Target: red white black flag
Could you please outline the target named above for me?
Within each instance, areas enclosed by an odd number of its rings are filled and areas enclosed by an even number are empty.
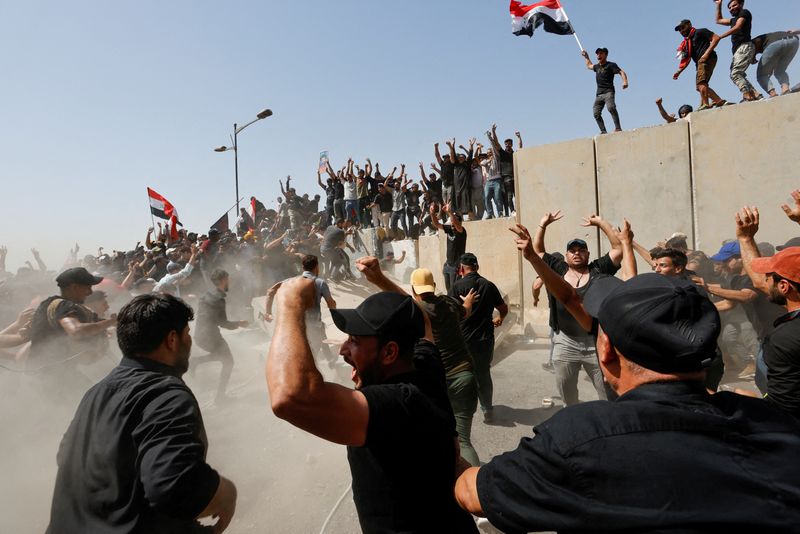
[[[546,32],[562,35],[569,35],[575,33],[559,0],[543,0],[527,6],[516,0],[510,0],[510,12],[512,20],[512,32],[516,35],[527,35],[532,37],[534,32],[539,26],[543,25]]]
[[[151,213],[156,217],[163,219],[169,220],[174,216],[178,224],[180,224],[177,212],[172,204],[166,199],[155,191],[148,187],[147,189],[149,200]]]

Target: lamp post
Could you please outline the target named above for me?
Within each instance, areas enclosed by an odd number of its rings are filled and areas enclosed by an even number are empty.
[[[237,217],[240,209],[239,200],[238,158],[238,134],[246,128],[256,122],[272,116],[273,112],[269,109],[264,109],[257,114],[255,119],[241,126],[234,123],[233,128],[233,146],[221,146],[213,149],[216,152],[225,152],[230,150],[234,150],[235,164],[235,177],[236,201]]]

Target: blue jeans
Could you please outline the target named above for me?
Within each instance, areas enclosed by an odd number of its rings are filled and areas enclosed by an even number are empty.
[[[757,78],[759,84],[765,91],[770,92],[774,89],[771,79],[773,75],[782,86],[789,86],[789,77],[786,71],[789,65],[797,53],[800,42],[797,37],[778,40],[765,48],[758,63]]]
[[[345,200],[345,219],[349,220],[354,224],[358,221],[359,207],[359,202],[356,198],[355,200]]]
[[[499,217],[503,212],[503,197],[504,195],[502,178],[495,178],[487,181],[484,187],[484,198],[485,210],[488,215],[488,218],[494,218],[495,213],[492,207],[492,199],[497,210],[497,216]]]

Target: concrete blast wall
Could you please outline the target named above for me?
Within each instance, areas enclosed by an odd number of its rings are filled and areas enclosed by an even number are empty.
[[[735,236],[734,214],[743,205],[758,205],[762,222],[757,240],[779,244],[800,234],[800,229],[783,215],[779,205],[790,202],[789,192],[800,187],[796,173],[800,144],[800,95],[791,95],[770,100],[693,113],[688,121],[554,144],[528,148],[515,152],[517,218],[534,233],[544,213],[561,209],[564,218],[548,227],[545,243],[547,251],[563,251],[568,240],[577,236],[587,241],[593,258],[608,250],[608,242],[593,229],[581,226],[582,218],[596,212],[616,226],[626,217],[632,224],[636,240],[649,249],[675,232],[687,233],[690,246],[713,255],[724,240]],[[526,323],[545,324],[547,320],[546,298],[534,311],[530,289],[535,276],[528,263],[515,261],[516,253],[505,223],[493,220],[468,223],[467,250],[475,252],[481,261],[483,274],[512,296],[511,303],[523,303]],[[438,277],[444,258],[444,237],[427,237],[419,240],[419,265],[429,267]],[[639,261],[640,273],[650,268]]]

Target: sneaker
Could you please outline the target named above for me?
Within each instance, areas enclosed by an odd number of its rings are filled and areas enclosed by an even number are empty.
[[[483,422],[486,423],[490,423],[493,421],[494,417],[493,412],[493,408],[489,408],[484,410],[483,411]]]
[[[704,105],[699,106],[697,110],[697,111],[701,111],[711,109],[713,106],[706,104],[702,104]]]
[[[720,100],[712,104],[712,107],[722,107],[730,104],[727,100],[723,99],[720,99]]]

